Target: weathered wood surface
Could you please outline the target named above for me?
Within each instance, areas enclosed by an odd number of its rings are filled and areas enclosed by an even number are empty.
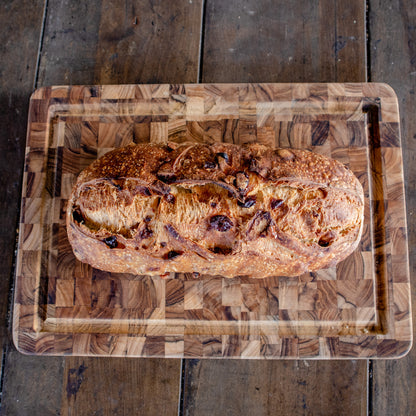
[[[215,410],[233,409],[229,414],[244,414],[247,408],[254,414],[383,414],[406,415],[415,413],[415,356],[413,350],[406,358],[396,361],[376,361],[368,383],[366,362],[313,362],[275,363],[268,369],[272,377],[266,381],[262,369],[257,370],[257,362],[239,360],[237,364],[222,360],[218,364],[202,361],[192,361],[193,368],[187,367],[188,378],[185,384],[183,414],[213,414]],[[250,21],[248,11],[241,29],[247,32],[245,48],[240,48],[238,58],[224,54],[210,70],[214,77],[203,70],[200,79],[206,82],[285,81],[363,81],[366,71],[364,1],[313,2],[298,2],[289,5],[285,2],[259,2],[257,20]],[[40,37],[43,4],[8,0],[1,5],[2,36],[1,61],[2,122],[10,136],[20,139],[6,143],[6,135],[2,135],[1,146],[12,150],[1,153],[1,166],[9,166],[4,172],[16,179],[10,188],[10,181],[1,183],[4,226],[0,241],[4,257],[1,284],[8,289],[13,257],[14,231],[8,224],[16,223],[26,124],[26,114],[30,91],[19,86],[30,84],[29,90],[33,89],[32,78],[37,58],[37,42]],[[415,234],[413,217],[415,164],[414,133],[414,48],[415,4],[410,1],[395,1],[391,4],[375,0],[369,0],[370,24],[367,28],[369,35],[370,59],[368,68],[372,81],[390,81],[398,94],[403,122],[403,141],[408,209],[411,274],[414,275]],[[50,61],[41,60],[40,85],[100,82],[97,56],[101,9],[101,1],[88,2],[89,9],[81,8],[81,2],[57,2],[49,0],[46,33],[52,28],[50,39],[43,41],[41,57]],[[65,366],[65,374],[77,375],[82,362],[46,357],[42,368],[42,358],[24,357],[13,351],[14,355],[6,356],[2,390],[2,414],[14,415],[37,414],[69,414],[68,404],[60,409],[59,394],[53,399],[45,391],[55,383],[57,391],[67,394],[67,386],[77,385],[77,379],[66,377],[65,386],[61,389],[63,379],[59,366]],[[116,49],[117,55],[101,52],[100,62],[117,62],[118,70],[110,68],[110,73],[132,74],[131,70],[123,70],[123,45],[128,45],[123,35],[106,43],[107,48]],[[94,414],[101,404],[83,391],[93,391],[93,379],[85,375],[76,396],[78,414],[85,414],[82,409],[93,409],[90,413]],[[262,45],[272,45],[272,55],[263,52],[257,37],[264,21],[272,20],[277,15],[283,24],[279,42],[272,42],[277,28],[269,28]],[[169,68],[159,69],[157,79],[141,77],[117,78],[117,82],[170,82]],[[132,408],[136,393],[125,394],[125,386],[131,373],[127,371],[119,384],[121,397],[128,408]],[[228,21],[237,20],[244,5],[234,1],[220,14],[229,16]],[[154,37],[154,67],[161,68],[163,47]],[[205,35],[201,46],[209,53],[209,28],[216,23],[205,14]],[[97,370],[96,359],[91,359],[96,376],[110,381],[115,368]],[[153,2],[127,2],[127,9],[134,3],[142,13],[147,14]],[[174,82],[193,82],[193,73],[185,79],[180,76],[186,69],[178,68]],[[315,30],[307,26],[308,16],[316,16],[317,4],[319,11]],[[197,68],[198,52],[193,51],[186,67]],[[158,389],[146,402],[150,407],[160,396]],[[316,35],[319,31],[317,36],[330,49],[317,48]],[[2,290],[1,306],[6,310],[6,292]],[[206,11],[219,8],[214,4],[206,0]],[[18,91],[9,106],[10,90]],[[114,406],[112,414],[122,414],[122,408]],[[103,396],[113,388],[106,381]],[[234,34],[237,44],[240,37],[234,24]],[[218,44],[231,41],[218,36]],[[235,402],[240,398],[247,407],[241,407]],[[318,51],[320,62],[310,57]],[[367,385],[371,390],[367,409]],[[345,374],[354,375],[346,384]],[[237,380],[247,389],[239,390]],[[282,400],[274,401],[272,391]],[[202,69],[210,62],[202,59]],[[268,70],[262,70],[263,62],[267,62]],[[216,30],[226,31],[225,23]],[[305,67],[303,60],[314,63]],[[290,42],[285,42],[286,28]],[[139,70],[143,58],[138,56]],[[286,21],[294,22],[291,26],[284,25]],[[18,39],[12,46],[9,39]],[[161,376],[155,373],[154,378],[159,380]],[[311,36],[303,35],[305,29]],[[2,309],[1,319],[6,319]],[[261,76],[255,77],[256,69]]]
[[[124,2],[120,1],[66,2],[49,2],[45,31],[45,38],[41,56],[38,86],[56,84],[84,84],[168,82],[173,79],[177,82],[195,82],[197,78],[202,1],[187,2],[137,1]],[[146,360],[140,360],[120,366],[116,361],[110,361],[103,366],[96,365],[95,359],[85,359],[83,366],[94,369],[93,376],[82,379],[82,388],[77,395],[75,404],[70,400],[62,400],[60,414],[79,414],[88,413],[85,409],[102,410],[104,415],[123,414],[125,409],[135,409],[137,397],[129,388],[131,379],[137,381],[136,389],[144,390],[149,378],[156,380],[152,394],[144,395],[140,404],[141,408],[160,410],[160,414],[173,414],[177,408],[177,400],[159,402],[166,389],[171,390],[169,397],[179,398],[180,361],[162,362],[157,366]],[[116,388],[119,402],[102,406],[102,400],[111,395],[111,383],[115,377],[118,381]],[[102,396],[96,396],[92,401],[90,395],[98,379],[105,388]],[[65,360],[65,373],[71,372],[71,363]],[[68,389],[69,379],[63,379],[63,393]],[[148,375],[137,379],[136,373]],[[74,48],[63,53],[69,44]],[[162,402],[165,406],[162,412]]]
[[[22,166],[24,155],[29,98],[33,90],[35,77],[44,6],[42,2],[8,0],[0,4],[0,81],[0,194],[0,309],[0,341],[2,358],[1,365],[1,380],[9,379],[11,383],[3,382],[0,386],[1,392],[2,414],[25,414],[13,410],[8,411],[4,401],[7,396],[12,408],[19,399],[22,384],[26,378],[24,372],[17,373],[15,363],[22,363],[21,354],[10,348],[11,336],[8,310],[10,305],[13,274],[14,251],[19,212],[22,175]],[[37,409],[36,400],[37,396],[32,395],[27,408]],[[52,359],[49,363],[51,371],[58,360]],[[43,373],[40,377],[43,381],[48,377],[44,366]],[[38,371],[44,360],[39,360],[35,365]],[[40,407],[48,406],[45,400],[41,402]],[[11,394],[5,392],[6,387]],[[32,409],[30,414],[34,414]]]
[[[402,125],[402,139],[408,220],[410,272],[412,284],[412,302],[414,310],[416,299],[415,293],[416,259],[416,224],[415,220],[416,196],[416,123],[414,112],[416,105],[416,3],[412,1],[394,1],[387,4],[381,1],[370,1],[369,24],[370,42],[368,46],[370,54],[370,76],[372,81],[387,82],[391,84],[398,93]],[[416,350],[415,346],[405,358],[399,360],[377,361],[373,363],[372,383],[370,393],[373,415],[409,415],[416,414]]]
[[[44,32],[39,57],[40,62],[36,86],[55,84],[72,84],[158,82],[197,82],[202,9],[202,1],[195,0],[172,2],[152,1],[110,2],[48,1]],[[139,405],[143,408],[160,410],[160,414],[176,414],[180,383],[180,360],[162,361],[156,366],[147,360],[128,361],[122,366],[115,361],[110,360],[103,366],[97,365],[95,359],[85,359],[84,364],[87,369],[80,383],[75,405],[64,398],[72,380],[65,375],[72,372],[73,364],[64,358],[49,357],[49,361],[64,367],[64,375],[53,371],[43,370],[51,379],[57,390],[62,392],[60,400],[47,404],[48,396],[37,394],[38,408],[49,409],[49,414],[86,414],[85,409],[93,409],[92,414],[101,407],[104,415],[123,414],[125,409],[133,409],[137,399],[136,394],[129,389],[130,380],[136,380],[135,389],[144,389],[148,379],[155,379],[155,384],[151,394],[147,394]],[[38,57],[38,42],[42,34],[42,22],[43,4],[40,4],[40,23],[35,25],[36,15],[33,6],[29,7],[23,2],[8,2],[15,8],[13,16],[2,11],[3,27],[8,27],[3,44],[7,44],[7,38],[13,39],[14,33],[21,35],[10,51],[18,51],[22,46],[28,49],[28,54],[1,55],[16,66],[9,68],[4,78],[22,76],[17,69],[27,58],[29,67],[35,70]],[[4,390],[2,400],[4,414],[25,415],[35,397],[31,393],[34,383],[40,383],[40,391],[48,386],[38,374],[37,358],[28,357],[24,360],[6,360],[3,380]],[[4,204],[12,204],[3,212],[9,212],[4,223],[17,222],[20,182],[29,97],[34,87],[34,71],[29,88],[23,91],[17,109],[22,112],[21,121],[15,115],[15,106],[10,106],[7,117],[11,131],[20,128],[21,142],[17,148],[1,155],[12,165],[9,170],[17,175],[15,192]],[[14,230],[10,229],[10,239],[4,240],[5,250],[11,265],[15,235]],[[103,401],[114,380],[119,380],[113,390],[119,402],[103,406]],[[6,315],[10,269],[2,280],[7,288],[1,292],[5,297],[3,319]],[[102,386],[107,386],[95,400],[90,395],[97,380],[102,380]],[[16,31],[12,25],[20,15],[24,32]],[[159,403],[165,389],[172,389],[168,397],[177,399]],[[10,371],[9,366],[15,366],[18,371]],[[8,103],[9,98],[6,94],[4,103]],[[93,376],[86,377],[93,370]],[[2,146],[12,146],[3,142]]]
[[[360,0],[349,1],[315,0],[283,1],[263,1],[251,0],[242,2],[235,1],[208,0],[206,4],[204,41],[203,48],[201,82],[361,82],[366,80],[365,25],[365,2]]]
[[[29,416],[34,415],[41,415],[50,416],[58,414],[61,407],[63,378],[64,370],[64,359],[56,357],[38,357],[35,360],[33,356],[23,355],[19,352],[9,347],[7,352],[3,377],[1,415]]]
[[[155,416],[176,414],[179,397],[179,389],[181,373],[178,369],[178,360],[167,360],[151,359],[143,360],[118,358],[112,359],[97,359],[93,360],[82,357],[73,357],[66,360],[63,378],[63,387],[61,401],[61,415],[144,415]]]
[[[1,347],[7,340],[7,314],[13,269],[13,253],[16,237],[16,231],[20,201],[20,193],[24,155],[29,97],[33,89],[43,12],[43,6],[40,1],[37,5],[31,1],[7,1],[2,4],[0,10],[0,58],[1,62],[0,77],[0,130],[2,134],[0,142],[0,185],[2,192],[0,200],[0,262],[2,266],[0,272],[0,341]]]
[[[323,1],[313,2],[280,2],[256,1],[244,2],[243,6],[237,2],[207,1],[207,7],[201,78],[203,82],[294,81],[299,82],[322,81],[366,81],[365,50],[365,1],[339,2]],[[299,387],[293,367],[281,362],[273,363],[273,382],[279,386],[279,399],[267,408],[260,406],[252,412],[255,416],[275,413],[292,414],[366,414],[367,406],[366,384],[358,382],[345,385],[345,374],[357,374],[356,380],[366,380],[367,362],[361,361],[359,363],[309,362],[303,372],[302,383],[309,388],[303,389],[302,400],[305,406],[299,407]],[[189,376],[184,383],[184,414],[214,414],[224,408],[235,409],[236,397],[248,399],[244,402],[271,403],[272,397],[270,384],[264,380],[264,370],[255,362],[241,362],[245,373],[253,375],[236,396],[229,393],[229,386],[236,384],[233,362],[193,362],[190,372],[190,362],[186,361],[186,372]],[[318,391],[308,387],[316,384],[316,375],[322,371],[333,381],[329,384],[322,377],[321,382],[325,387]],[[210,394],[211,379],[221,380],[221,385],[228,386]],[[324,404],[331,402],[333,397],[339,397],[331,409]],[[203,411],[208,402],[210,411]],[[229,412],[236,415],[239,411]],[[314,60],[316,54],[320,59]]]
[[[134,0],[125,1],[117,0],[69,1],[49,0],[40,60],[38,86],[66,84],[76,85],[97,84],[171,83],[197,82],[198,70],[202,9],[202,0],[179,0],[174,2]]]
[[[348,373],[345,373],[345,363],[341,361],[322,361],[317,363],[304,360],[286,362],[272,361],[263,361],[233,360],[226,362],[214,360],[212,365],[206,365],[196,360],[188,360],[184,377],[185,384],[183,414],[203,416],[222,414],[223,409],[227,409],[227,415],[302,415],[365,415],[367,411],[367,399],[366,394],[367,374],[360,361],[350,361],[348,367]],[[352,394],[356,394],[353,400]]]

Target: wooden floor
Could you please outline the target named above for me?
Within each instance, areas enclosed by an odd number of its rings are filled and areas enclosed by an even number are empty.
[[[345,361],[286,361],[137,359],[22,356],[12,345],[10,307],[13,295],[14,255],[18,218],[29,98],[34,89],[45,85],[68,84],[236,82],[327,82],[368,81],[387,82],[396,90],[400,104],[406,185],[409,238],[410,274],[415,275],[416,235],[414,212],[416,205],[416,95],[416,4],[410,0],[384,2],[373,0],[227,0],[89,0],[2,0],[0,7],[0,192],[0,337],[2,345],[1,376],[1,415],[177,415],[411,415],[416,414],[416,349],[400,360],[384,361],[359,360]]]

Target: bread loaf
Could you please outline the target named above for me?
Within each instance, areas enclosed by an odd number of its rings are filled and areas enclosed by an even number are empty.
[[[193,143],[168,143],[164,144],[133,144],[107,153],[82,172],[73,188],[67,207],[67,228],[69,240],[78,259],[102,270],[152,275],[162,275],[168,272],[183,272],[231,277],[243,275],[258,278],[274,275],[294,276],[332,266],[352,253],[360,241],[363,221],[364,198],[361,184],[351,171],[338,161],[308,151],[292,149],[273,149],[257,144],[241,146],[223,143],[209,145]]]

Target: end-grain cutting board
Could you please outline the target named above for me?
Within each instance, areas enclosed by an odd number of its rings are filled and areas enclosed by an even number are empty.
[[[396,96],[390,87],[379,84],[198,84],[194,85],[136,85],[44,88],[36,91],[31,98],[22,198],[14,309],[14,341],[19,350],[26,353],[113,356],[284,358],[382,358],[403,356],[410,348],[412,339],[406,222],[398,106]],[[257,141],[271,147],[295,147],[309,149],[338,159],[352,169],[363,185],[366,197],[364,233],[358,249],[335,268],[294,278],[274,277],[259,280],[248,278],[225,279],[220,276],[203,276],[198,279],[186,274],[176,274],[166,278],[107,273],[76,261],[67,239],[65,224],[66,201],[79,172],[109,150],[133,142],[163,142],[168,141],[225,142],[244,143]]]

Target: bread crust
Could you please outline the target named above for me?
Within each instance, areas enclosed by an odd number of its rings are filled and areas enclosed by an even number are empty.
[[[115,272],[154,275],[176,272],[216,275],[231,277],[245,275],[256,278],[281,275],[294,276],[333,266],[355,250],[360,240],[363,226],[364,196],[361,184],[351,171],[338,161],[308,151],[296,149],[271,149],[258,143],[241,146],[225,143],[203,144],[195,143],[134,144],[109,152],[81,172],[73,189],[67,207],[67,230],[70,243],[77,258],[99,269]]]

